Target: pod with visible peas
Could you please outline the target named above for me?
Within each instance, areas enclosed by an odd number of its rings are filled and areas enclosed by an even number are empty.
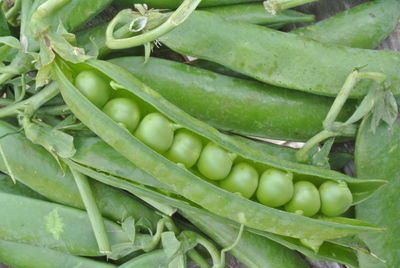
[[[130,161],[171,188],[175,192],[192,201],[212,212],[257,229],[294,237],[322,240],[349,235],[363,231],[372,231],[380,229],[351,219],[330,218],[326,221],[322,219],[313,219],[271,208],[228,192],[203,180],[201,175],[194,169],[186,169],[181,165],[172,162],[163,155],[156,152],[143,143],[128,131],[121,127],[84,97],[67,78],[57,64],[53,66],[53,77],[59,85],[64,99],[74,113],[80,120]],[[107,62],[92,60],[84,64],[71,65],[71,69],[64,72],[71,72],[73,76],[86,69],[93,69],[108,76],[113,88],[128,90],[134,96],[139,106],[151,106],[173,123],[198,135],[203,139],[215,144],[228,153],[237,154],[235,161],[245,161],[250,163],[258,170],[264,171],[272,167],[278,169],[292,172],[295,180],[306,180],[317,185],[329,180],[337,181],[341,180],[346,181],[352,191],[355,202],[359,202],[366,198],[384,183],[384,181],[370,180],[359,181],[339,173],[301,164],[293,163],[265,154],[220,132],[206,124],[191,117],[164,99],[158,94],[138,80],[124,69]],[[315,233],[316,227],[322,230]]]
[[[400,65],[400,53],[392,51],[379,51],[328,45],[291,34],[285,33],[254,25],[229,22],[209,12],[199,11],[194,13],[183,23],[172,31],[160,37],[159,41],[178,53],[212,61],[223,65],[235,71],[249,76],[257,80],[277,86],[298,90],[319,95],[336,96],[347,76],[356,68],[364,67],[362,71],[380,72],[385,74],[391,83],[389,87],[395,95],[400,95],[400,77],[395,68]],[[361,98],[365,96],[371,86],[371,81],[363,81],[350,94],[350,98]],[[321,55],[324,55],[324,61],[320,60]],[[235,37],[241,35],[240,41]],[[328,60],[330,64],[325,64]]]
[[[71,255],[42,247],[37,247],[26,244],[12,242],[0,240],[0,262],[16,268],[69,268],[73,267],[86,268],[114,268],[118,267],[112,264],[93,260],[86,258]]]

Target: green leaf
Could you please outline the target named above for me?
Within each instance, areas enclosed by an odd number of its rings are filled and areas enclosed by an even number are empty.
[[[40,125],[36,123],[30,122],[29,120],[25,119],[23,124],[26,136],[30,140],[34,143],[42,146],[50,152],[54,153],[63,158],[69,158],[73,157],[76,151],[73,142],[73,137],[63,132],[44,125]]]
[[[314,154],[312,158],[312,164],[326,169],[330,169],[329,158],[329,154],[335,139],[334,138],[330,138],[325,142],[320,151]]]
[[[133,243],[135,242],[136,230],[135,223],[135,219],[132,217],[128,217],[122,222],[121,226],[123,231],[126,233],[129,238],[129,240]]]

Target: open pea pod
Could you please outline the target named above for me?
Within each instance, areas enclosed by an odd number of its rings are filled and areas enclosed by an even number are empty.
[[[249,227],[291,237],[324,240],[370,231],[382,231],[379,227],[355,220],[342,218],[308,218],[300,215],[289,213],[262,205],[223,190],[216,186],[207,182],[191,171],[168,160],[162,155],[151,149],[132,135],[127,129],[122,127],[107,116],[86,98],[80,92],[71,82],[64,72],[71,72],[64,65],[62,70],[58,62],[52,66],[53,77],[57,82],[64,99],[74,114],[87,126],[126,158],[162,183],[167,185],[175,192],[212,212],[235,221],[242,223]],[[327,180],[342,181],[347,183],[353,194],[354,200],[358,202],[366,198],[386,182],[378,180],[357,180],[339,173],[305,165],[289,162],[270,155],[265,154],[256,149],[237,141],[202,122],[195,119],[167,101],[156,92],[145,85],[125,70],[108,62],[93,60],[83,64],[73,66],[72,76],[85,69],[93,69],[105,75],[125,89],[132,93],[148,109],[155,110],[163,114],[177,124],[197,134],[204,139],[210,141],[235,154],[240,158],[266,169],[271,167],[292,172],[296,180],[307,180],[318,185]]]
[[[223,236],[226,240],[228,237],[223,232],[239,232],[239,224],[226,218],[213,214],[206,210],[200,208],[188,200],[182,199],[176,196],[164,194],[144,186],[139,183],[132,180],[126,180],[122,178],[114,176],[105,172],[101,172],[95,167],[90,167],[74,161],[69,161],[69,164],[84,174],[111,186],[125,190],[133,194],[150,198],[156,201],[176,208],[181,212],[192,213],[199,222],[202,218],[206,221],[212,220],[216,225],[223,224],[232,229],[220,231],[213,229],[215,235]],[[345,264],[351,267],[358,267],[357,254],[358,248],[349,247],[326,241],[322,244],[317,253],[301,243],[299,239],[289,237],[249,228],[246,228],[245,230],[273,241],[290,249],[298,251],[307,256],[314,259],[337,262]],[[261,243],[261,238],[251,238],[252,243]],[[103,158],[105,154],[99,154],[98,157]],[[274,247],[277,245],[273,243],[268,247]],[[260,260],[254,260],[251,262],[255,263]],[[111,161],[108,165],[114,165]],[[246,236],[252,236],[251,234]],[[261,245],[262,247],[267,245]]]

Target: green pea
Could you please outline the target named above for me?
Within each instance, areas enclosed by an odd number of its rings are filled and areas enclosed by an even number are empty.
[[[337,183],[332,181],[327,181],[320,186],[319,190],[321,201],[321,212],[326,215],[334,217],[342,214],[347,211],[353,202],[352,193],[344,182]]]
[[[265,205],[272,207],[278,207],[283,205],[287,203],[292,198],[294,190],[293,183],[293,174],[290,172],[286,172],[276,169],[271,168],[265,171],[261,176],[259,185],[257,191],[257,198],[259,202]]]
[[[250,165],[246,163],[242,162],[235,165],[232,169],[228,177],[220,182],[220,187],[228,191],[235,193],[240,193],[244,198],[249,198],[253,195],[257,188],[258,184],[258,178],[259,176],[255,168]]]
[[[210,142],[205,147],[200,156],[197,166],[201,174],[202,174],[209,179],[214,180],[221,180],[227,177],[232,167],[233,161],[236,155],[228,152],[214,143]]]
[[[163,153],[167,151],[171,146],[173,142],[175,126],[165,117],[159,113],[150,113],[144,117],[140,124],[135,132],[135,136],[144,143],[159,153]]]
[[[310,217],[316,214],[319,210],[321,206],[321,203],[318,189],[311,182],[305,181],[299,181],[294,184],[294,193],[292,199],[285,206],[285,210],[289,212],[297,213],[301,215]]]
[[[75,85],[85,97],[95,105],[100,108],[108,101],[111,96],[113,90],[106,79],[105,79],[94,71],[87,70],[79,73],[75,80]]]
[[[132,133],[136,128],[139,122],[140,118],[140,111],[138,105],[132,100],[128,98],[115,98],[106,103],[103,108],[103,112],[107,114],[111,118],[118,123],[122,125],[127,128]]]
[[[191,168],[197,161],[200,156],[202,148],[202,143],[199,137],[198,137],[193,133],[184,129],[182,129],[177,131],[172,145],[168,152],[167,151],[166,157],[172,161],[178,163],[182,163],[187,168]]]

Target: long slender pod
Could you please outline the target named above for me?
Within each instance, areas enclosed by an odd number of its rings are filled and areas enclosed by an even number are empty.
[[[203,11],[199,11],[194,14],[178,28],[163,36],[159,40],[170,48],[180,53],[215,62],[260,81],[278,86],[326,96],[336,96],[347,76],[356,68],[363,68],[363,71],[378,72],[384,73],[391,83],[390,88],[395,95],[400,94],[400,76],[396,70],[400,63],[400,53],[392,51],[379,51],[363,49],[342,47],[324,44],[297,36],[293,34],[280,32],[256,25],[243,24],[226,21],[216,15]],[[371,82],[367,81],[362,83],[352,91],[351,98],[360,98],[366,95],[370,86]]]
[[[115,58],[109,61],[126,69],[145,83],[156,90],[165,98],[186,112],[199,119],[208,123],[218,129],[245,135],[286,140],[305,140],[319,132],[322,128],[322,123],[334,99],[320,96],[307,94],[267,85],[258,82],[230,77],[180,63],[151,57],[145,64],[143,57],[124,57],[122,58]],[[348,118],[356,104],[349,102],[341,114],[342,119]]]
[[[358,48],[375,48],[386,38],[391,34],[399,21],[400,17],[400,2],[396,0],[378,0],[364,3],[331,17],[314,24],[304,27],[296,29],[291,32],[305,37],[329,44],[336,45],[340,45]]]
[[[107,116],[80,93],[78,89],[72,84],[57,64],[53,69],[53,76],[59,85],[64,99],[76,116],[93,131],[120,153],[133,163],[183,196],[213,212],[236,221],[244,223],[250,227],[298,238],[306,237],[312,239],[327,239],[344,236],[361,231],[379,230],[374,227],[364,223],[354,221],[350,219],[332,218],[325,220],[314,219],[274,209],[246,199],[225,191],[202,179],[199,175],[169,160],[146,145],[124,128]],[[74,66],[80,70],[95,70],[108,76],[117,85],[130,92],[143,106],[147,111],[162,113],[176,124],[189,130],[233,153],[252,163],[259,163],[263,168],[272,167],[293,172],[300,180],[305,178],[318,184],[326,180],[345,180],[353,192],[353,196],[356,203],[364,199],[385,182],[372,180],[365,184],[359,181],[336,172],[325,170],[310,166],[300,165],[269,156],[243,143],[234,140],[206,124],[191,117],[164,99],[125,70],[107,62],[97,61],[91,61],[84,65]],[[316,226],[325,230],[318,233],[314,232]],[[298,226],[304,221],[304,225],[299,231]],[[289,227],[293,222],[293,228]]]
[[[26,244],[19,243],[0,240],[0,261],[15,268],[69,268],[73,267],[88,268],[116,268],[116,266],[114,265],[81,257],[71,255],[61,252],[41,247],[37,247]]]

